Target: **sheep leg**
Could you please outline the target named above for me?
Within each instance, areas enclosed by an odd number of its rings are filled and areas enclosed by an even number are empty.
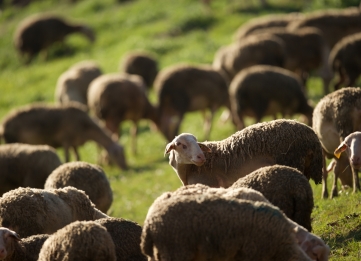
[[[137,141],[136,141],[138,129],[138,122],[133,122],[133,124],[130,130],[132,143],[131,148],[132,148],[132,152],[135,156],[137,153]]]
[[[346,166],[343,164],[343,160],[342,159],[340,160],[341,159],[337,160],[336,161],[334,169],[334,176],[332,189],[331,198],[339,196],[338,195],[338,190],[337,183],[339,175],[344,171]]]
[[[357,169],[352,168],[353,182],[353,193],[357,193],[356,192],[361,190],[360,188],[360,184],[359,180],[358,171]]]
[[[345,71],[340,67],[338,71],[339,75],[339,79],[337,83],[334,86],[334,90],[338,90],[342,84],[343,83],[344,83],[347,77]]]
[[[64,150],[64,154],[65,162],[69,162],[70,160],[69,146],[67,145],[65,145],[63,146]]]
[[[112,120],[106,120],[105,123],[106,128],[111,131],[112,135],[112,138],[116,141],[118,141],[120,136],[119,129],[120,129],[119,127],[119,123]]]
[[[76,146],[74,146],[72,147],[74,152],[76,161],[80,161],[80,157]]]
[[[210,134],[212,126],[213,119],[215,111],[215,109],[211,109],[210,113],[206,113],[208,112],[205,110],[203,111],[204,117],[205,115],[204,128],[205,136],[205,140],[209,140],[210,136]]]
[[[328,172],[326,166],[326,158],[323,150],[323,170],[322,181],[323,179],[322,184],[322,198],[328,198],[328,194],[327,183]]]

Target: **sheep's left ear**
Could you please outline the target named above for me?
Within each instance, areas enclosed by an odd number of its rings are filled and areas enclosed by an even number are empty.
[[[198,142],[199,147],[200,147],[203,152],[212,152],[212,151],[209,147],[202,143]]]
[[[9,236],[13,237],[15,240],[20,241],[21,241],[21,239],[19,235],[15,232],[13,231],[9,231]]]
[[[342,152],[344,152],[346,150],[347,146],[345,142],[342,142],[334,152],[334,155],[339,159]]]
[[[171,142],[167,144],[164,152],[164,156],[169,153],[170,153],[171,150],[174,149],[175,145],[173,142]]]

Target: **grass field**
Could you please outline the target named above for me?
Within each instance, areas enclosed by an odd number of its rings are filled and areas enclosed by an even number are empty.
[[[215,52],[220,46],[230,44],[234,33],[241,24],[251,18],[271,13],[304,12],[311,12],[317,9],[338,8],[353,4],[358,5],[358,1],[324,0],[313,1],[309,0],[269,0],[270,7],[264,10],[259,7],[259,1],[213,0],[209,9],[196,0],[137,0],[118,3],[114,0],[83,0],[71,5],[68,1],[35,1],[25,8],[4,7],[0,14],[0,119],[12,108],[38,101],[53,103],[56,82],[60,74],[76,62],[89,59],[97,61],[105,74],[118,71],[119,63],[123,54],[133,50],[144,50],[152,53],[158,58],[160,69],[176,63],[185,62],[195,64],[211,63]],[[150,131],[148,124],[144,121],[141,125],[138,141],[138,155],[132,155],[130,151],[129,123],[123,124],[120,142],[125,146],[127,159],[131,169],[122,171],[113,166],[102,166],[110,179],[114,195],[114,201],[108,214],[132,220],[142,224],[148,209],[154,199],[164,192],[178,188],[181,183],[163,155],[166,143],[165,139],[159,133]],[[315,207],[313,214],[313,223],[314,233],[322,237],[331,247],[331,260],[361,260],[361,195],[346,192],[336,199],[321,200],[321,185],[316,186],[311,182],[314,191]],[[50,51],[46,61],[40,56],[27,67],[21,63],[12,43],[12,37],[17,24],[28,15],[39,12],[50,12],[68,17],[72,20],[87,23],[96,30],[97,41],[92,46],[81,36],[73,35],[66,40],[67,52],[60,46],[54,46]],[[187,114],[180,131],[194,133],[199,140],[203,140],[202,117],[201,113]],[[220,140],[235,132],[235,128],[229,122],[224,124],[219,121],[220,111],[214,121],[214,125],[211,135],[211,140]],[[97,151],[95,143],[89,142],[80,149],[81,160],[93,163],[97,163]],[[312,77],[308,83],[309,97],[315,105],[322,95],[320,78]],[[59,154],[63,159],[63,151],[59,149]],[[154,92],[150,96],[155,103]]]

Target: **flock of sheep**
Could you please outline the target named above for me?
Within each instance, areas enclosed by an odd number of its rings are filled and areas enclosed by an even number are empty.
[[[59,77],[55,91],[56,105],[32,104],[13,109],[2,119],[0,133],[6,144],[0,145],[0,194],[0,260],[174,260],[312,260],[327,261],[331,250],[323,240],[312,232],[311,216],[314,204],[310,179],[323,186],[322,197],[328,198],[327,177],[330,168],[335,172],[331,197],[337,196],[337,180],[356,191],[360,189],[358,170],[361,166],[360,148],[361,134],[361,89],[353,86],[361,71],[360,55],[361,37],[361,13],[359,7],[306,14],[280,15],[254,19],[241,26],[235,35],[235,42],[218,50],[212,65],[197,65],[178,64],[159,70],[157,60],[149,54],[134,52],[124,57],[119,73],[104,74],[95,61],[83,61],[72,66]],[[123,169],[129,168],[119,138],[122,122],[129,120],[133,122],[131,151],[137,153],[136,141],[138,122],[148,118],[152,127],[160,131],[168,142],[163,153],[169,155],[169,167],[173,168],[183,185],[175,191],[162,193],[150,207],[143,226],[129,220],[111,217],[106,214],[114,199],[109,181],[102,167],[81,161],[77,148],[90,140],[94,141],[106,151],[106,157]],[[54,42],[61,41],[71,33],[80,32],[93,41],[96,34],[86,25],[74,25],[58,17],[37,15],[23,22],[15,33],[15,46],[28,64],[39,52],[46,51]],[[214,115],[221,106],[227,110],[237,132],[223,140],[199,142],[192,133],[178,133],[186,112],[205,111],[205,136],[209,139]],[[316,70],[324,82],[324,96],[315,107],[309,105],[306,84],[309,75]],[[61,162],[54,148],[64,148],[66,164]],[[157,105],[150,102],[148,95],[151,87],[157,95]],[[305,123],[289,119],[295,114],[304,114]],[[245,116],[255,117],[255,124],[245,126]],[[336,72],[340,79],[330,92],[330,85]],[[265,115],[273,115],[274,121],[262,122]],[[70,163],[70,151],[74,152],[76,161]],[[331,164],[326,168],[326,158],[332,158]]]

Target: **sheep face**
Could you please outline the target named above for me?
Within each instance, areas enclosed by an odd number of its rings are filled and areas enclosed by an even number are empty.
[[[8,254],[12,249],[10,249],[12,245],[12,240],[21,241],[20,236],[15,232],[7,228],[3,227],[1,227],[0,230],[0,260],[5,260]]]
[[[334,153],[337,158],[340,158],[341,153],[345,151],[346,151],[347,154],[351,165],[354,169],[361,169],[361,132],[353,132],[345,138],[343,142],[337,148]]]
[[[124,148],[118,144],[114,142],[108,149],[107,147],[107,151],[112,160],[121,168],[125,170],[128,168],[127,165],[125,158],[124,152]]]

